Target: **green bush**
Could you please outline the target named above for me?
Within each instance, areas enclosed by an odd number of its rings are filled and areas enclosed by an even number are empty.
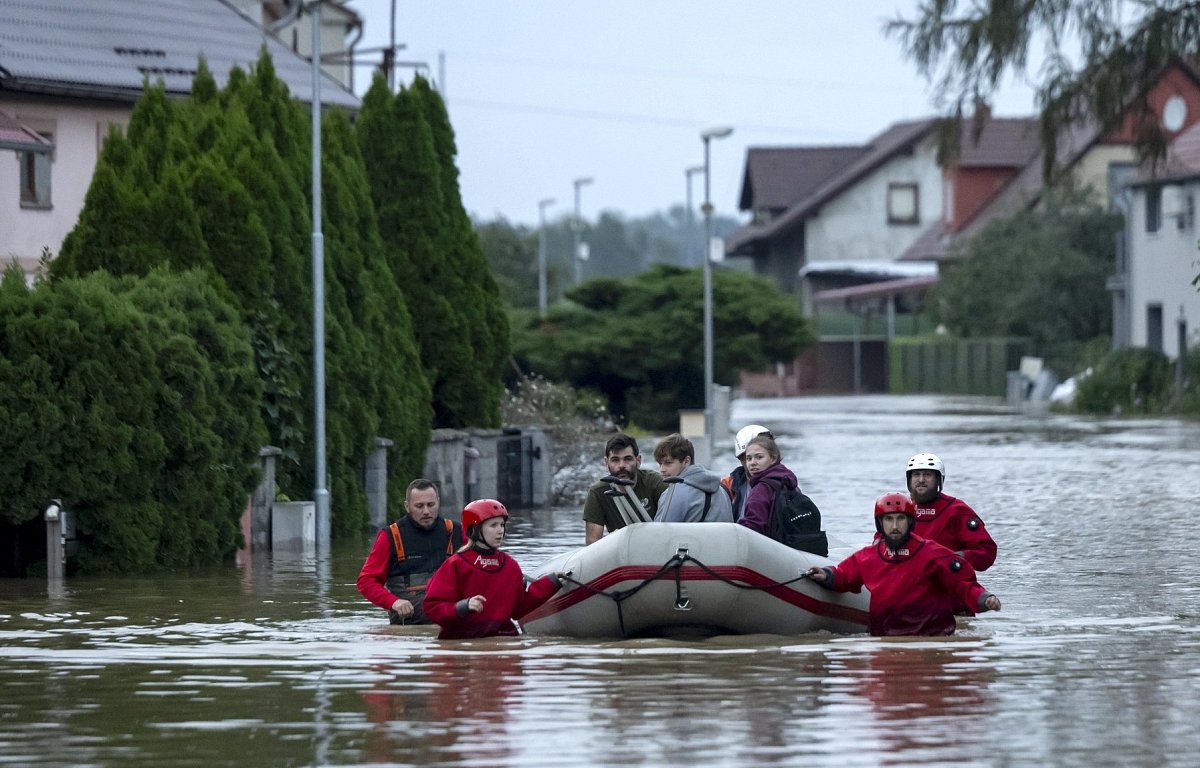
[[[189,568],[230,558],[239,543],[239,519],[256,479],[256,456],[265,431],[256,406],[261,397],[249,335],[233,307],[216,292],[202,273],[170,274],[160,270],[143,279],[113,277],[103,272],[26,287],[18,270],[8,270],[0,287],[0,447],[7,459],[0,467],[0,494],[5,500],[0,516],[14,526],[36,518],[50,498],[59,498],[78,515],[79,569],[90,572],[144,572],[159,568]]]
[[[544,320],[531,310],[513,312],[514,356],[520,368],[578,388],[598,391],[607,398],[610,413],[624,422],[634,421],[650,430],[670,429],[677,421],[677,409],[704,407],[703,288],[702,271],[659,264],[629,279],[600,278],[587,281],[568,293],[571,303],[556,304]],[[760,370],[777,361],[794,359],[812,340],[811,330],[791,297],[779,292],[767,279],[722,268],[713,272],[714,376],[716,383],[733,384],[739,369]]]
[[[1127,348],[1113,351],[1096,363],[1091,373],[1080,380],[1075,396],[1074,407],[1077,411],[1096,414],[1122,413],[1127,414],[1150,414],[1163,412],[1169,402],[1172,377],[1172,365],[1163,353],[1142,348]]]
[[[149,87],[134,109],[126,135],[117,130],[107,139],[80,217],[50,269],[51,279],[78,277],[99,270],[142,277],[160,265],[176,270],[199,269],[235,310],[249,330],[262,394],[258,409],[270,433],[264,439],[285,452],[276,480],[292,498],[308,498],[314,489],[311,252],[311,132],[308,108],[291,99],[265,51],[250,73],[235,68],[221,92],[202,61],[189,99],[170,100],[161,85]],[[358,535],[367,522],[361,471],[377,435],[395,441],[389,463],[390,496],[397,512],[406,482],[422,469],[431,426],[430,388],[421,364],[403,288],[417,283],[399,281],[388,268],[363,160],[347,116],[335,108],[322,121],[325,280],[326,454],[334,536]],[[390,148],[403,144],[405,137],[396,132],[384,139]]]
[[[1192,348],[1185,353],[1183,360],[1183,385],[1176,404],[1176,410],[1181,414],[1192,417],[1200,417],[1200,348]]]

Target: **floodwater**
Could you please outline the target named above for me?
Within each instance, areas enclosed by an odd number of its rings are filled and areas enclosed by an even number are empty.
[[[687,642],[662,640],[588,641],[525,637],[466,642],[438,642],[429,628],[392,628],[353,588],[368,543],[341,548],[326,560],[259,556],[251,565],[197,577],[111,580],[71,579],[52,594],[41,580],[0,580],[0,765],[143,766],[306,765],[489,766],[1192,766],[1200,759],[1200,571],[1194,513],[1200,496],[1200,424],[1168,420],[1108,420],[1016,414],[988,400],[915,396],[737,401],[733,421],[766,423],[779,437],[785,460],[821,507],[831,535],[859,545],[869,541],[873,498],[903,486],[903,464],[914,451],[934,450],[947,462],[947,492],[965,498],[982,515],[1001,548],[998,562],[980,580],[1003,599],[1003,612],[976,616],[953,638],[885,641],[864,636],[722,637]],[[582,542],[578,509],[518,511],[511,520],[509,551],[529,568]]]

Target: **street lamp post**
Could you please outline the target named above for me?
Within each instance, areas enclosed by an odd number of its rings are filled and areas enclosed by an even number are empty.
[[[713,315],[711,249],[712,231],[712,216],[713,208],[710,197],[710,143],[712,139],[726,138],[734,130],[730,127],[717,127],[702,131],[700,135],[704,145],[704,203],[702,208],[705,224],[705,242],[702,256],[703,270],[704,373],[705,385],[705,407],[704,411],[705,433],[711,461],[714,434],[712,398],[714,373],[713,352]]]
[[[572,222],[573,238],[573,252],[572,256],[574,267],[574,282],[577,286],[582,280],[582,260],[580,250],[582,223],[580,211],[580,193],[581,187],[592,183],[593,179],[589,177],[584,177],[573,180],[574,192],[574,217]]]
[[[326,466],[325,318],[324,243],[322,226],[321,125],[320,55],[321,47],[321,1],[311,3],[312,23],[312,96],[311,110],[312,132],[312,266],[314,414],[314,498],[317,552],[328,553],[330,545],[331,525],[330,495],[327,487]]]
[[[538,297],[539,315],[544,318],[547,313],[547,266],[546,243],[546,229],[545,212],[547,207],[555,204],[555,198],[548,198],[539,201],[538,205],[539,209],[538,275]]]
[[[705,172],[706,168],[703,166],[694,166],[685,169],[686,187],[686,211],[687,209],[686,222],[687,230],[685,242],[691,243],[692,241],[694,226],[694,218],[692,188],[692,179],[693,175]],[[686,260],[690,266],[694,266],[692,258]],[[703,248],[700,253],[703,254]]]

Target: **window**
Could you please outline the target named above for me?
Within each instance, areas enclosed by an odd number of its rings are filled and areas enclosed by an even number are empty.
[[[891,183],[888,187],[887,208],[888,224],[919,224],[918,193],[918,185],[914,183]]]
[[[1146,348],[1154,351],[1161,352],[1164,350],[1163,325],[1163,310],[1161,304],[1151,304],[1147,306],[1147,329]]]
[[[1156,186],[1146,187],[1146,209],[1145,213],[1146,221],[1146,233],[1152,233],[1158,232],[1161,226],[1162,213],[1161,208],[1161,187]]]
[[[20,154],[20,202],[22,208],[39,208],[48,209],[52,207],[51,196],[51,174],[52,152],[25,152]],[[48,141],[53,142],[53,135],[45,132],[38,133]]]

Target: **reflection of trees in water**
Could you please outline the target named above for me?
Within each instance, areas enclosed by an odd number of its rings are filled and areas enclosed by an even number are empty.
[[[507,762],[512,756],[510,739],[494,737],[504,730],[514,703],[513,691],[522,684],[523,662],[519,653],[484,653],[438,655],[415,660],[411,663],[393,662],[372,666],[379,677],[371,687],[360,692],[371,727],[363,749],[368,761],[406,763],[420,765],[452,760],[466,750],[475,749],[499,763]]]

